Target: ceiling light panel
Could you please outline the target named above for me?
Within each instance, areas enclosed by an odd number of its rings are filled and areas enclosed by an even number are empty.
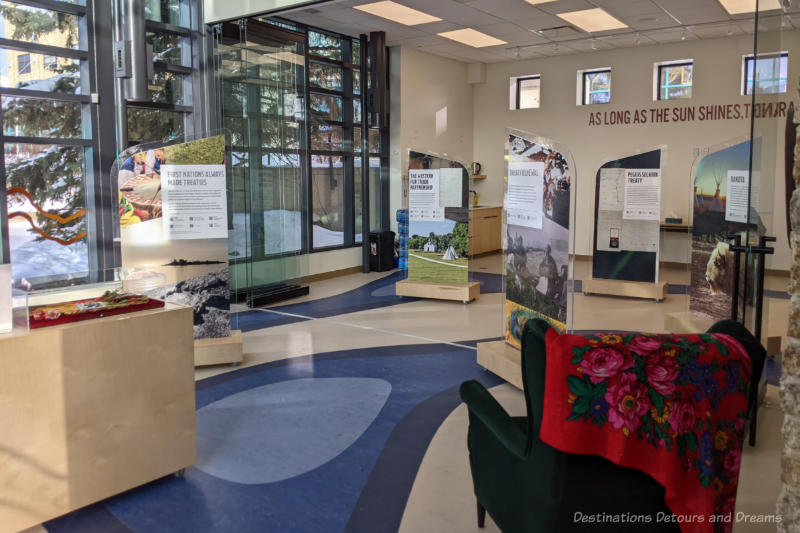
[[[524,0],[528,3],[534,5],[549,3],[553,2],[558,0]]]
[[[439,33],[438,35],[472,47],[479,48],[509,44],[507,42],[470,28],[466,28],[457,30]]]
[[[627,28],[628,26],[605,11],[599,8],[590,9],[570,12],[557,14],[558,17],[583,30],[590,33],[606,31]]]
[[[460,30],[447,31],[436,34],[440,37],[442,37],[476,48],[484,48],[488,46],[496,46],[508,43],[490,35],[478,31],[471,28],[465,28]]]
[[[442,19],[403,5],[390,0],[382,1],[354,6],[355,9],[395,22],[405,25],[411,26],[441,21]]]
[[[731,15],[748,13],[752,13],[756,11],[757,0],[719,0],[725,10]],[[765,11],[781,9],[780,0],[759,0],[758,3],[759,11]]]

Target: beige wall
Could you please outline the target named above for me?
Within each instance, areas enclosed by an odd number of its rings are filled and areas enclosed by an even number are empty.
[[[390,57],[391,73],[391,101],[390,105],[391,119],[391,166],[390,175],[391,185],[390,216],[396,232],[395,212],[403,206],[403,191],[402,180],[407,175],[408,149],[415,149],[445,156],[468,164],[472,161],[473,135],[473,90],[467,79],[467,64],[433,55],[411,48],[392,48]],[[437,132],[436,113],[446,107],[447,127]]]
[[[631,109],[670,108],[687,105],[698,106],[711,104],[748,103],[751,97],[741,96],[741,57],[752,50],[753,35],[650,46],[487,65],[487,82],[474,86],[474,159],[482,164],[488,179],[476,184],[483,204],[501,204],[504,188],[504,131],[510,127],[558,140],[571,148],[577,167],[577,222],[576,249],[579,254],[590,254],[592,248],[594,185],[597,169],[609,160],[647,150],[662,144],[667,146],[663,167],[662,217],[673,213],[688,220],[691,192],[690,178],[697,148],[701,157],[705,149],[725,142],[747,140],[749,133],[749,120],[737,120],[588,127],[589,113]],[[769,226],[773,218],[777,222],[769,231],[779,239],[775,257],[771,259],[771,268],[788,269],[789,252],[786,242],[783,179],[780,174],[773,188],[769,177],[774,175],[779,150],[782,155],[783,120],[759,120],[758,129],[765,136],[764,153],[769,155],[762,166],[765,186],[761,211]],[[690,58],[695,62],[693,98],[671,102],[653,101],[653,62]],[[576,106],[576,70],[611,66],[612,72],[612,102],[606,105]],[[541,109],[509,111],[509,77],[529,74],[541,74]],[[784,101],[795,99],[800,62],[800,32],[786,32],[781,39],[765,40],[790,52],[789,93],[763,98]],[[687,251],[685,240],[677,242],[662,243],[662,260],[678,260]]]

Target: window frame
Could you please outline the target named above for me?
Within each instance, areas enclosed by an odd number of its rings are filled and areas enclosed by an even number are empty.
[[[536,74],[534,75],[530,75],[520,76],[516,77],[515,82],[515,110],[536,109],[541,107],[541,74]],[[521,107],[521,88],[522,82],[529,80],[534,80],[539,79],[539,105],[534,107]]]
[[[611,67],[604,67],[602,68],[597,68],[581,70],[579,73],[581,81],[580,88],[580,105],[594,105],[611,104],[611,74],[612,70]],[[609,75],[609,87],[608,91],[594,91],[597,92],[608,92],[609,97],[607,102],[593,102],[587,101],[587,77],[594,74],[602,74],[603,72]],[[591,90],[588,94],[592,94]]]
[[[32,62],[30,52],[20,54],[16,57],[17,61],[17,66],[16,64],[17,71],[17,75],[23,75],[32,74]],[[26,63],[22,66],[22,59],[26,59]]]
[[[789,55],[788,51],[784,50],[779,52],[769,52],[754,54],[747,54],[743,56],[742,69],[742,95],[747,96],[754,94],[784,94],[788,92],[789,88],[788,78],[789,68]],[[756,92],[756,77],[752,78],[752,92],[748,92],[750,65],[752,61],[754,72],[759,60],[772,59],[778,59],[778,67],[780,71],[780,60],[784,58],[786,59],[787,78],[770,78],[771,81],[779,81],[784,80],[786,84],[786,90],[772,93],[768,93]]]
[[[657,63],[656,76],[656,101],[666,101],[682,99],[690,99],[694,96],[693,91],[694,69],[694,60],[681,60],[679,61]],[[662,96],[662,89],[667,89],[667,95],[668,95],[668,89],[678,87],[686,87],[685,83],[681,85],[662,85],[661,80],[662,72],[666,69],[680,67],[686,67],[688,66],[692,67],[692,83],[687,85],[692,88],[692,95],[687,97],[669,98],[668,96],[666,98]]]

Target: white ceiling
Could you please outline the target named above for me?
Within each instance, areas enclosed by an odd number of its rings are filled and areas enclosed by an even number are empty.
[[[400,3],[439,17],[443,21],[407,27],[351,8],[375,0],[333,0],[310,7],[283,13],[282,17],[311,26],[353,36],[372,31],[385,31],[388,45],[420,48],[431,53],[467,62],[499,62],[517,59],[569,54],[614,48],[621,48],[687,40],[705,39],[753,33],[753,14],[729,16],[717,0],[558,0],[533,6],[522,0],[394,0]],[[536,31],[569,25],[555,14],[600,7],[629,26],[629,28],[591,34],[578,30],[565,35],[539,35]],[[477,49],[440,37],[436,33],[469,27],[503,40],[509,44]],[[781,23],[785,29],[800,28],[800,0],[793,0],[794,7],[784,9],[785,15],[776,10],[762,14],[765,27],[777,28]]]

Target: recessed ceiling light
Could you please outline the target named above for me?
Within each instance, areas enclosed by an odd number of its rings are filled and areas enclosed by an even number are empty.
[[[507,44],[508,43],[504,41],[470,28],[462,29],[439,33],[437,35],[477,48]]]
[[[539,4],[550,3],[555,1],[557,0],[525,0],[527,3],[535,5]]]
[[[730,14],[736,14],[751,13],[756,11],[757,0],[719,0],[725,10]],[[759,11],[766,11],[778,9],[781,9],[781,5],[779,0],[758,0]]]
[[[557,16],[587,32],[598,32],[623,28],[627,28],[627,25],[612,16],[600,8],[589,9],[558,14]]]
[[[361,11],[408,26],[417,25],[441,21],[442,19],[408,7],[390,0],[386,0],[377,2],[355,6],[353,8]]]

